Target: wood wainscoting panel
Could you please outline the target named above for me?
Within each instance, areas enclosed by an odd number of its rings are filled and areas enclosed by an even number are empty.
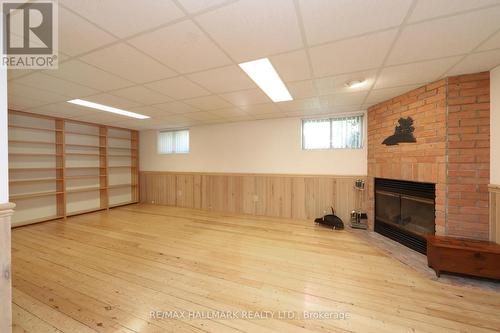
[[[11,294],[11,225],[11,217],[14,212],[15,204],[11,203],[0,203],[0,332],[11,332],[12,309]]]
[[[166,172],[152,172],[146,171],[140,173],[141,195],[141,201],[145,203],[192,208],[199,208],[213,211],[298,219],[312,219],[330,212],[330,207],[334,208],[337,215],[347,223],[351,212],[358,207],[366,211],[366,193],[358,198],[353,188],[355,179],[366,179],[362,176],[289,175],[267,174],[206,173]]]
[[[490,240],[500,244],[500,185],[489,185],[490,199]]]

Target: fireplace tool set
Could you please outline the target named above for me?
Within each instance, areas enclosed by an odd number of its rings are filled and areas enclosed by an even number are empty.
[[[362,211],[362,207],[363,197],[365,189],[365,181],[360,179],[356,180],[354,185],[356,208],[351,212],[350,225],[352,228],[361,229],[367,229],[367,213]]]

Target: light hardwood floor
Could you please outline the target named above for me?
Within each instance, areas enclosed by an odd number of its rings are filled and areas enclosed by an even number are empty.
[[[134,205],[70,218],[65,221],[54,221],[14,229],[12,234],[13,262],[13,332],[22,332],[319,332],[500,332],[500,293],[452,286],[432,281],[375,248],[352,232],[331,230],[315,226],[311,222],[215,213],[197,210],[148,205]],[[191,319],[154,319],[149,316],[154,311],[194,311]],[[304,311],[310,314],[326,313],[331,316],[346,312],[348,319],[307,320],[302,318]],[[233,311],[231,316],[248,317],[243,319],[210,318],[200,320],[199,315],[216,315],[216,311]],[[247,316],[271,315],[268,311],[274,311],[274,318],[252,320]],[[293,318],[277,318],[285,314],[277,311],[288,311]]]

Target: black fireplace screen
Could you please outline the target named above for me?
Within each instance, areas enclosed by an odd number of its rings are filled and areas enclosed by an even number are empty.
[[[382,179],[375,179],[375,231],[376,231],[401,243],[420,252],[425,253],[426,243],[426,236],[435,233],[435,185],[433,184],[411,182]]]

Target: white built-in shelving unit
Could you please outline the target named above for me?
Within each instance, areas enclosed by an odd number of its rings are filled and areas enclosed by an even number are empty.
[[[106,126],[9,110],[9,175],[10,201],[17,205],[12,222],[13,227],[85,213],[138,202],[139,198],[138,183],[138,135],[137,131]]]

